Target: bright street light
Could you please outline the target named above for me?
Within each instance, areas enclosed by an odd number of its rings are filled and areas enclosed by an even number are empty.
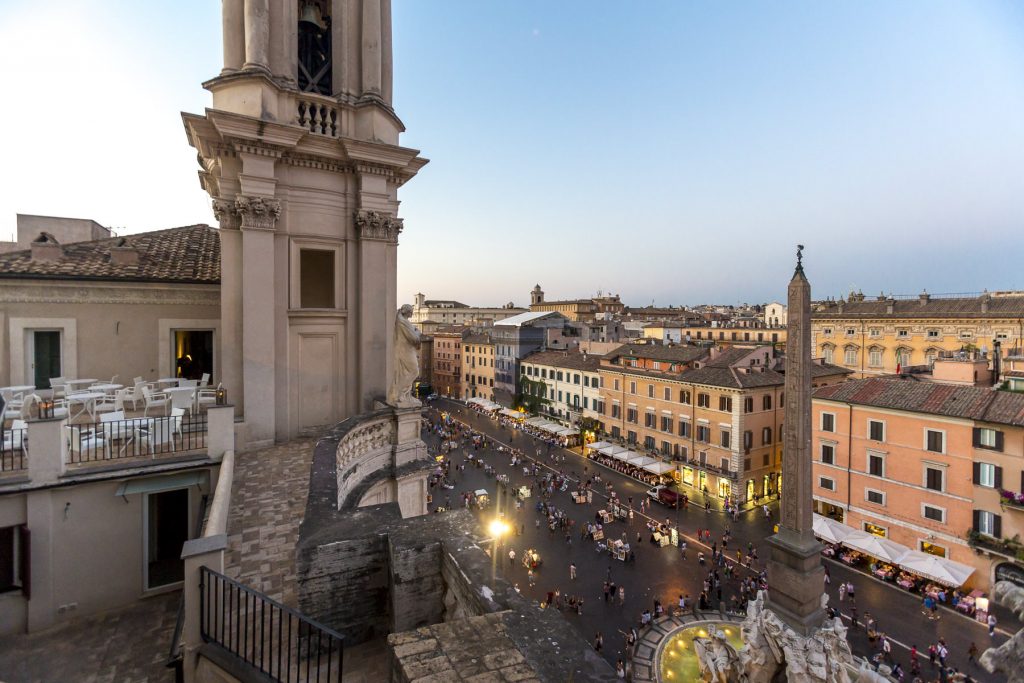
[[[496,538],[499,538],[507,533],[510,528],[507,523],[499,519],[494,519],[489,525],[489,531],[492,536]]]

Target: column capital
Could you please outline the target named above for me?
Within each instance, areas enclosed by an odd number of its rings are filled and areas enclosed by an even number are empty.
[[[240,228],[240,218],[235,206],[234,200],[228,200],[216,198],[212,200],[212,209],[215,217],[218,222],[220,229],[225,230],[229,229],[236,230]]]
[[[277,220],[281,212],[280,201],[272,198],[239,196],[234,200],[234,209],[240,221],[240,227],[244,230],[249,229],[273,231]]]
[[[372,210],[357,210],[354,215],[354,220],[361,239],[380,240],[397,244],[398,235],[404,228],[404,223],[402,219]]]

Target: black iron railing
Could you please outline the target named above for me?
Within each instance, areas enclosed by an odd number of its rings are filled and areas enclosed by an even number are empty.
[[[202,567],[200,588],[201,636],[205,642],[217,645],[254,668],[282,683],[341,683],[343,667],[343,636],[311,619],[232,579],[206,567]]]
[[[73,424],[65,427],[68,441],[68,464],[78,464],[109,461],[131,458],[150,457],[205,449],[207,434],[207,413],[198,413],[191,416],[160,416],[140,417],[81,424]]]
[[[1,428],[0,433],[0,473],[12,472],[26,470],[27,464],[28,432],[26,428]]]

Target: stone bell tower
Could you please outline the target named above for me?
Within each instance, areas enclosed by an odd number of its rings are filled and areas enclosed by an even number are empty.
[[[404,126],[392,108],[391,0],[222,0],[224,65],[219,75],[202,85],[212,93],[212,106],[202,115],[182,114],[189,142],[198,152],[200,185],[209,193],[221,231],[221,327],[219,375],[243,418],[242,441],[251,446],[286,440],[308,429],[333,423],[372,408],[374,400],[384,399],[390,378],[396,299],[396,241],[404,225],[398,216],[398,189],[427,163],[418,152],[398,145]]]

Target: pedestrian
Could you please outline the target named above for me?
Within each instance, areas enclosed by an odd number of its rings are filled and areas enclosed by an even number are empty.
[[[882,634],[881,638],[882,642],[882,649],[883,655],[886,661],[891,661],[892,657],[891,656],[891,642],[885,634]]]
[[[618,589],[618,600],[620,605],[624,605],[625,595],[625,591],[624,586],[620,585]]]
[[[533,571],[532,568],[528,570],[528,576],[529,584],[531,588],[535,586],[535,576]]]
[[[829,567],[825,565],[824,570],[824,583],[826,587],[830,584],[830,576]]]
[[[594,649],[599,653],[603,650],[603,638],[602,633],[598,632],[595,637],[594,644]]]
[[[624,664],[621,658],[617,660],[616,667],[616,675],[618,679],[625,679],[625,669]]]
[[[930,666],[934,668],[937,660],[938,652],[937,647],[933,644],[929,644],[928,650]]]
[[[978,653],[978,648],[976,644],[972,641],[968,649],[968,663],[974,664]]]
[[[839,601],[843,602],[845,597],[846,591],[846,583],[842,582],[839,587],[838,591]]]
[[[681,559],[685,560],[686,556],[687,544],[685,540],[680,540],[680,544],[679,544]]]
[[[577,574],[576,566],[574,563],[570,563],[569,569],[570,571],[570,580],[576,580],[576,572]]]
[[[610,588],[610,582],[607,580],[605,580],[603,586],[604,600],[607,604],[608,601]]]
[[[511,566],[515,566],[514,565],[516,554],[514,550],[514,549],[510,549],[508,554]]]
[[[990,637],[994,637],[995,633],[995,629],[997,624],[997,620],[994,614],[989,613],[987,622],[989,634]]]

